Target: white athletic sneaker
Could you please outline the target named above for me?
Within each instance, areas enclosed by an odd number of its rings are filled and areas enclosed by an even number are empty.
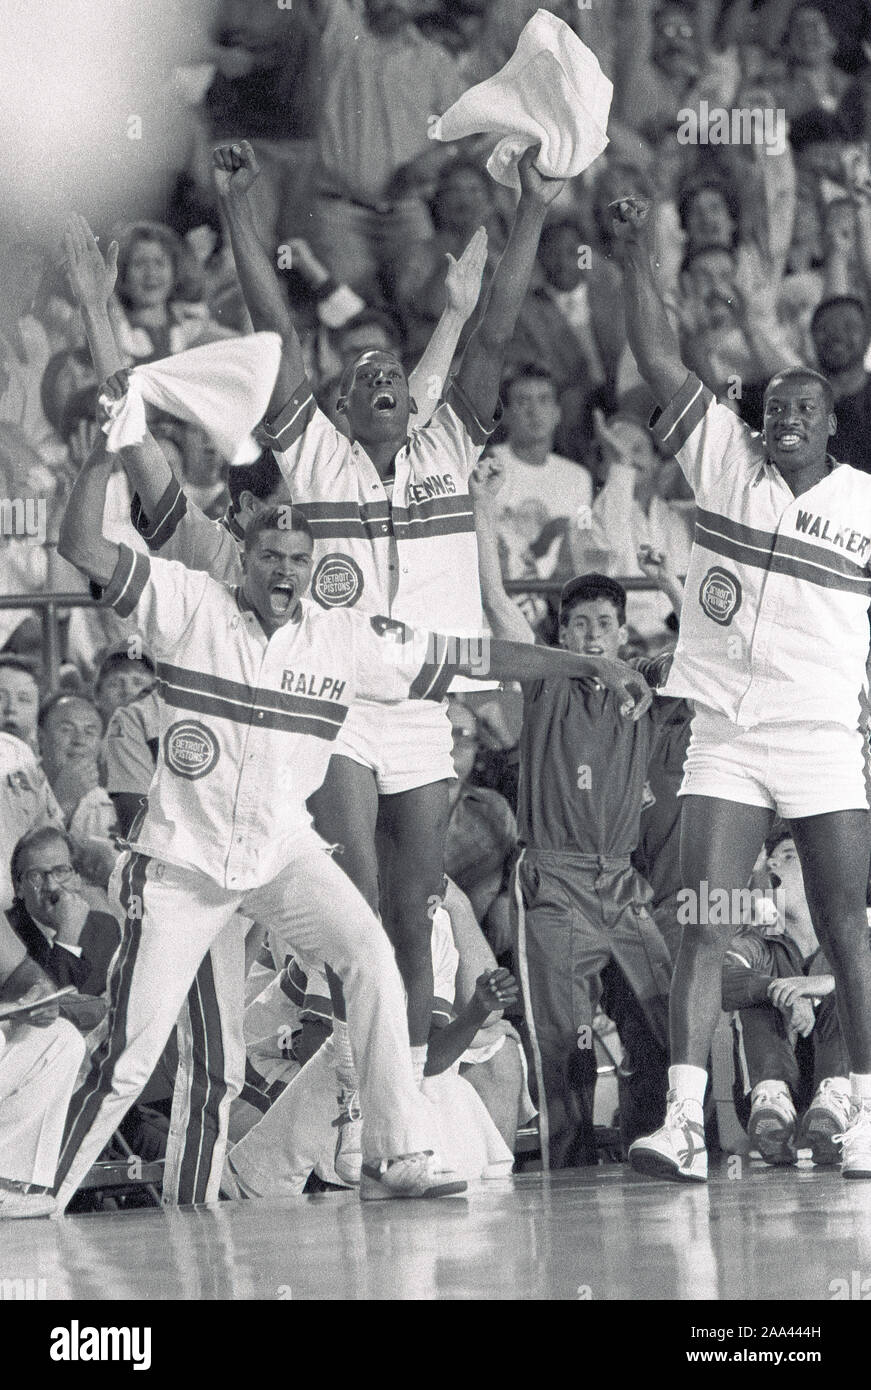
[[[433,1153],[422,1152],[375,1164],[363,1163],[359,1190],[361,1200],[370,1201],[397,1198],[434,1198],[458,1195],[467,1191],[467,1183],[448,1171],[438,1171]]]
[[[667,1097],[667,1110],[663,1126],[652,1135],[633,1141],[628,1154],[631,1167],[636,1171],[647,1175],[676,1181],[703,1182],[707,1180],[708,1159],[703,1124],[690,1117],[690,1101],[678,1100],[676,1092],[669,1091]]]
[[[871,1179],[871,1102],[866,1102],[860,1107],[855,1103],[852,1099],[848,1127],[843,1133],[833,1136],[833,1142],[841,1146],[842,1152],[841,1174],[845,1179]]]
[[[828,1078],[823,1080],[803,1118],[796,1143],[797,1148],[810,1148],[814,1165],[829,1166],[839,1163],[841,1155],[835,1142],[835,1136],[845,1131],[849,1125],[850,1105],[849,1082],[843,1078]]]
[[[57,1204],[54,1197],[46,1193],[27,1193],[10,1189],[0,1188],[0,1220],[27,1219],[49,1217],[55,1212]]]
[[[362,1121],[358,1093],[342,1091],[338,1097],[339,1113],[333,1124],[338,1130],[335,1148],[334,1163],[335,1172],[340,1181],[350,1186],[359,1186],[361,1179],[362,1157]]]
[[[797,1119],[795,1107],[786,1085],[761,1081],[753,1088],[751,1108],[747,1132],[754,1148],[758,1150],[765,1162],[774,1165],[792,1165],[798,1160],[794,1141]]]

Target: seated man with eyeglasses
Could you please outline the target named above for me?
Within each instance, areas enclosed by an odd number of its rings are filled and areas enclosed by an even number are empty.
[[[108,966],[120,943],[120,931],[117,921],[111,913],[93,909],[81,891],[81,881],[74,863],[74,843],[60,827],[46,826],[29,832],[18,841],[13,852],[10,869],[16,899],[6,916],[31,957],[59,988],[72,984],[83,994],[94,996],[105,993]]]
[[[85,1017],[77,1027],[70,1018],[59,1016],[59,1001],[39,1003],[55,992],[53,983],[28,954],[4,915],[0,912],[0,1220],[50,1216],[56,1205],[48,1190],[54,1181],[66,1113],[85,1051],[84,1028],[97,1022],[96,1017]],[[29,1013],[9,1018],[3,1016],[10,1005],[39,1006]],[[66,1010],[72,1000],[87,1010],[88,1003],[73,995],[61,1002]]]

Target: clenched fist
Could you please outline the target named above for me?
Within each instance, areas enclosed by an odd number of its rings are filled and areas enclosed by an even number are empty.
[[[218,146],[213,151],[214,178],[217,191],[222,198],[231,198],[244,197],[260,173],[259,167],[251,145],[247,140]]]
[[[612,233],[615,239],[625,242],[640,241],[644,239],[651,206],[649,200],[637,195],[631,195],[613,204]]]

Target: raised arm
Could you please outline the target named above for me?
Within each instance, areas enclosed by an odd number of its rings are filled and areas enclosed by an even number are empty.
[[[622,242],[624,249],[624,296],[627,338],[641,375],[659,405],[665,408],[686,380],[687,368],[681,357],[678,341],[655,283],[647,232],[650,204],[640,197],[629,197],[618,203],[612,225],[614,237]]]
[[[564,186],[563,180],[545,178],[534,167],[538,147],[526,151],[520,162],[519,169],[522,191],[508,243],[495,271],[483,315],[465,350],[457,376],[457,381],[481,421],[490,420],[496,408],[505,354],[512,337],[533,270],[541,234],[548,208]]]
[[[623,662],[587,657],[562,649],[492,638],[468,640],[468,654],[465,639],[456,639],[460,658],[455,664],[456,673],[473,679],[530,682],[555,678],[575,678],[590,677],[598,679],[620,699],[622,714],[636,721],[650,707],[651,693],[643,676]]]
[[[474,505],[478,546],[479,572],[483,607],[486,618],[495,637],[516,642],[535,644],[535,635],[519,607],[505,591],[502,577],[498,546],[497,499],[504,482],[504,465],[500,460],[485,457],[481,459],[470,477],[469,486]]]
[[[486,229],[482,227],[476,231],[458,261],[448,253],[448,268],[445,278],[447,303],[423,355],[409,378],[409,390],[418,408],[411,421],[414,427],[424,426],[431,417],[441,398],[463,328],[477,306],[486,262],[488,241]]]
[[[106,451],[103,434],[83,465],[73,486],[61,524],[58,542],[58,550],[61,556],[92,580],[105,588],[115,571],[120,554],[118,545],[106,539],[102,531],[107,486],[115,466],[115,457]]]
[[[106,305],[114,287],[117,270],[117,243],[111,243],[105,263],[92,231],[84,217],[74,215],[68,221],[63,238],[65,265],[68,280],[80,307],[96,372],[100,381],[106,381],[125,371],[125,360],[115,338]],[[147,515],[152,513],[174,478],[170,465],[157,444],[149,435],[141,446],[120,451],[120,457],[132,489],[140,498]]]
[[[646,544],[640,547],[637,554],[638,563],[645,576],[653,581],[671,604],[675,615],[680,618],[684,593],[684,584],[671,568],[670,558],[666,552],[658,551]]]
[[[116,341],[107,306],[113,293],[117,275],[118,242],[111,242],[105,262],[92,231],[85,218],[78,214],[73,214],[68,218],[63,235],[64,266],[69,284],[79,306],[98,379],[102,381],[125,366],[125,359]]]
[[[737,318],[756,360],[758,372],[766,380],[780,372],[789,368],[807,365],[791,347],[777,319],[773,291],[770,280],[766,283],[764,273],[755,274],[751,271],[743,285],[737,281],[733,286],[733,297],[735,301]]]
[[[306,375],[301,346],[276,270],[258,235],[248,195],[248,191],[260,173],[253,150],[247,141],[217,146],[213,153],[215,184],[227,222],[239,282],[255,331],[277,331],[284,341],[281,363],[267,414],[273,413],[283,407],[304,381]]]

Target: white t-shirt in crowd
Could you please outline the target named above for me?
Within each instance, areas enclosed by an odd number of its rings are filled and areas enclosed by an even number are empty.
[[[593,494],[593,483],[589,471],[580,464],[551,452],[542,465],[530,464],[517,456],[507,442],[493,446],[490,453],[505,464],[505,482],[498,496],[498,528],[510,554],[524,550],[537,540],[545,526],[551,521],[563,518],[573,522],[589,517]]]

